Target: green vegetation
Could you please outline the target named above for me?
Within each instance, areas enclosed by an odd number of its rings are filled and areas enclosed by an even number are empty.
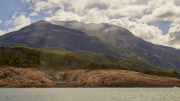
[[[0,59],[1,61],[0,66],[6,65],[20,67],[30,67],[37,68],[41,67],[45,68],[64,69],[74,68],[75,69],[120,69],[125,68],[144,69],[157,71],[155,70],[162,70],[154,66],[147,64],[144,62],[139,61],[135,61],[124,59],[114,56],[107,54],[88,51],[67,52],[66,53],[66,55],[59,55],[54,53],[42,51],[42,50],[31,49],[20,47],[8,48],[0,47]],[[60,50],[65,51],[64,49],[60,48],[58,48]],[[56,50],[58,49],[56,48],[52,48],[52,50]],[[46,48],[47,51],[51,50],[47,48]]]
[[[54,53],[42,51],[43,50],[31,49],[27,48],[19,47],[10,48],[0,47],[0,65],[1,67],[6,66],[10,66],[28,68],[39,68],[48,69],[52,68],[56,70],[73,69],[88,69],[92,70],[97,69],[116,69],[137,71],[140,72],[153,75],[166,76],[180,78],[180,74],[178,72],[174,71],[172,72],[165,70],[159,68],[146,63],[141,61],[136,61],[125,59],[120,58],[112,55],[102,53],[98,53],[89,51],[83,51],[69,52],[68,51],[66,55],[59,55]],[[50,48],[46,48],[47,51],[58,50],[55,48]],[[65,51],[63,48],[58,48],[60,52],[60,50]]]
[[[102,41],[94,38],[94,41],[98,43],[101,43],[105,45],[110,49],[114,51],[123,56],[130,57],[128,58],[134,59],[136,58],[131,57],[127,52],[126,50],[125,52],[125,50],[118,47],[114,45],[109,44]]]
[[[138,60],[143,61],[149,64],[151,64],[160,68],[162,68],[170,70],[175,70],[180,71],[180,69],[174,65],[169,62],[169,61],[162,57],[173,57],[177,59],[180,59],[180,57],[178,55],[174,54],[171,52],[170,52],[166,54],[163,55],[165,56],[161,56],[154,54],[150,53],[150,52],[145,50],[141,48],[130,46],[125,48],[121,47],[122,48],[115,46],[117,45],[112,45],[104,42],[100,40],[94,38],[94,42],[95,41],[99,43],[101,43],[105,45],[110,49],[114,51],[122,56],[128,57],[130,59],[134,60]]]
[[[71,56],[85,60],[88,60],[90,62],[95,62],[108,65],[112,65],[125,68],[143,69],[155,71],[164,71],[164,70],[151,65],[146,63],[139,60],[130,60],[117,57],[109,54],[103,53],[94,52],[88,51],[67,51],[63,48],[57,47],[45,47],[43,48],[39,48],[39,50],[42,50],[47,52],[51,52],[61,55]]]

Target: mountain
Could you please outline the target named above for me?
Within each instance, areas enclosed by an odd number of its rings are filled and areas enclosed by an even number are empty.
[[[140,38],[133,35],[131,32],[124,28],[122,28],[118,26],[106,24],[86,24],[75,21],[50,22],[42,21],[38,21],[17,31],[9,33],[6,34],[0,37],[0,45],[3,46],[7,47],[20,46],[37,48],[50,47],[59,47],[63,48],[68,51],[87,50],[94,52],[98,52],[107,53],[119,57],[134,60],[140,60],[165,69],[172,70],[180,71],[180,50],[168,47],[157,45],[147,42]]]
[[[54,46],[55,47],[62,47],[68,50],[76,51],[79,50],[88,50],[92,51],[108,53],[113,55],[120,56],[119,54],[115,52],[110,49],[105,45],[100,43],[95,42],[91,37],[87,35],[83,32],[77,30],[71,29],[56,25],[54,25],[48,22],[42,21],[40,21],[25,27],[18,31],[9,33],[4,35],[0,37],[0,45],[7,47],[18,46],[25,46],[37,48]]]
[[[79,30],[87,34],[87,35],[99,38],[100,40],[109,44],[115,45],[119,47],[127,47],[131,45],[135,45],[133,41],[136,40],[134,39],[140,40],[140,38],[134,36],[131,32],[124,28],[118,26],[106,24],[107,23],[97,24],[93,23],[89,24],[86,24],[75,21],[57,21],[55,22],[51,22],[52,24],[64,26],[64,27],[74,29]]]
[[[64,27],[74,29],[79,30],[85,33],[90,36],[96,37],[105,42],[109,44],[117,47],[113,47],[113,50],[117,50],[119,52],[123,53],[127,56],[131,57],[144,61],[148,62],[159,67],[173,70],[174,69],[180,68],[180,51],[176,49],[169,47],[162,46],[158,45],[155,45],[151,43],[147,42],[142,39],[135,36],[129,31],[126,29],[122,28],[118,26],[106,24],[96,24],[90,23],[92,24],[86,24],[75,21],[57,21],[53,22],[50,23],[54,24],[64,26]],[[111,47],[110,49],[112,49],[112,46]]]

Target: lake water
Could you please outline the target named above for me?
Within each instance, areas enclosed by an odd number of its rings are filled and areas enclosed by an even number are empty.
[[[0,101],[180,101],[180,88],[0,88]]]

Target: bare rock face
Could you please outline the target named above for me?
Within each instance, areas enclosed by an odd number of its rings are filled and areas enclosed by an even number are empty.
[[[180,86],[180,79],[173,78],[160,76],[149,75],[137,72],[125,70],[66,70],[62,71],[48,70],[41,70],[29,68],[21,68],[8,67],[4,68],[0,68],[0,86],[3,87],[163,87]]]
[[[165,77],[156,76],[144,74],[137,72],[125,70],[100,70],[86,71],[80,70],[82,71],[77,70],[79,71],[75,70],[77,71],[71,71],[71,75],[70,73],[67,77],[67,82],[69,82],[69,86],[74,86],[97,87],[144,87],[142,86],[146,87],[151,86],[149,87],[162,86],[179,86],[180,84],[180,80],[175,78]],[[76,75],[77,74],[79,75]]]
[[[37,87],[50,86],[54,86],[55,84],[53,83],[48,79],[44,76],[43,72],[34,70],[35,69],[29,69],[17,68],[9,67],[7,68],[1,68],[0,71],[0,86],[13,87]]]

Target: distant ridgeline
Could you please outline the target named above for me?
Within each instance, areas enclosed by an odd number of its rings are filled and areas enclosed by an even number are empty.
[[[75,51],[73,52],[62,50],[67,53],[62,53],[65,55],[62,55],[50,52],[46,52],[38,49],[31,49],[22,47],[18,47],[10,48],[0,47],[0,66],[2,67],[6,66],[10,66],[26,68],[35,68],[48,69],[52,68],[56,70],[73,69],[86,69],[90,70],[101,69],[120,69],[137,71],[142,72],[148,74],[156,75],[169,76],[173,77],[180,78],[180,74],[174,71],[174,72],[167,71],[141,61],[124,59],[111,55],[107,54],[88,51]],[[42,50],[51,51],[53,50],[51,50],[46,48]]]

